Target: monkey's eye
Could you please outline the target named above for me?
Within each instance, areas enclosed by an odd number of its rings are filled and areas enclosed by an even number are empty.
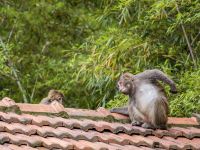
[[[119,80],[118,85],[122,85],[122,83],[124,82],[120,81]]]
[[[130,83],[126,83],[125,86],[129,88],[131,85]]]

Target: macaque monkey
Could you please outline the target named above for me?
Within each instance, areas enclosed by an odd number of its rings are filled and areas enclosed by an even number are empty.
[[[42,99],[40,103],[41,104],[45,104],[49,105],[50,104],[54,101],[57,101],[61,104],[63,104],[64,96],[62,93],[56,90],[50,90],[47,97]]]
[[[168,112],[169,112],[167,97],[163,87],[161,86],[157,80],[163,81],[164,83],[169,84],[171,93],[176,93],[177,91],[176,87],[174,82],[165,75],[162,71],[155,69],[153,70],[147,70],[141,73],[134,75],[130,73],[125,73],[121,75],[119,81],[117,82],[117,86],[120,92],[124,94],[129,96],[129,98],[128,107],[114,108],[110,110],[112,112],[124,114],[129,116],[132,122],[131,124],[134,125],[141,126],[145,128],[157,129],[166,129],[167,127]]]

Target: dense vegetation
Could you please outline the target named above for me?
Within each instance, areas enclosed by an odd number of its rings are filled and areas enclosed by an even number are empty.
[[[0,2],[0,97],[8,96],[20,102],[38,103],[42,97],[46,96],[49,89],[58,89],[65,93],[66,98],[65,107],[95,108],[100,106],[109,107],[119,106],[127,103],[127,97],[117,92],[115,85],[120,73],[127,71],[135,74],[144,70],[155,68],[160,69],[166,73],[177,83],[179,92],[178,94],[174,95],[169,94],[170,100],[171,115],[176,116],[189,116],[194,112],[200,112],[200,25],[200,4],[199,0],[182,0],[180,1],[172,0],[77,0],[5,0]],[[169,91],[169,87],[167,85],[165,90]]]

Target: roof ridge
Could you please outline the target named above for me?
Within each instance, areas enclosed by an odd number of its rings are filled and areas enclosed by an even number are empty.
[[[101,107],[96,110],[83,109],[71,108],[64,108],[64,106],[56,101],[49,105],[41,104],[37,104],[19,103],[15,103],[15,101],[7,97],[4,97],[0,102],[0,111],[5,112],[14,112],[18,114],[22,114],[23,113],[36,115],[53,116],[58,116],[64,118],[88,119],[95,120],[103,120],[109,122],[114,122],[129,123],[130,121],[129,117],[127,116],[115,113],[111,113],[110,111],[106,109]],[[190,126],[198,126],[200,125],[195,117],[187,118],[168,117],[168,123],[169,125]]]

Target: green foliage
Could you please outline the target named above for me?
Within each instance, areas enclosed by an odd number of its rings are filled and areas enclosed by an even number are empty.
[[[51,0],[35,1],[31,0],[27,1],[5,0],[0,3],[0,36],[6,48],[6,54],[1,42],[0,47],[0,97],[8,96],[19,102],[25,102],[24,96],[32,103],[38,103],[42,97],[45,97],[49,89],[58,89],[64,92],[67,101],[65,103],[66,107],[95,108],[99,106],[113,107],[126,104],[127,97],[118,93],[115,87],[117,79],[122,72],[127,72],[137,73],[147,69],[157,68],[162,70],[171,76],[177,84],[180,92],[175,95],[170,95],[171,116],[188,116],[193,112],[200,112],[199,71],[200,67],[199,63],[200,51],[200,2],[197,0],[192,1],[184,0],[180,1],[170,0],[154,0],[150,1],[144,0],[106,0],[94,1],[90,0],[84,1],[79,0],[71,1]],[[185,30],[193,51],[195,61],[191,59],[190,54],[182,26]],[[17,77],[13,75],[16,70]],[[180,12],[176,11],[178,6]],[[170,87],[166,87],[167,92]]]
[[[188,116],[192,114],[190,113],[199,113],[200,111],[200,74],[200,70],[193,72],[188,71],[184,73],[181,73],[180,79],[178,84],[179,86],[180,91],[178,95],[173,97],[172,101],[170,102],[171,114],[174,116]]]

